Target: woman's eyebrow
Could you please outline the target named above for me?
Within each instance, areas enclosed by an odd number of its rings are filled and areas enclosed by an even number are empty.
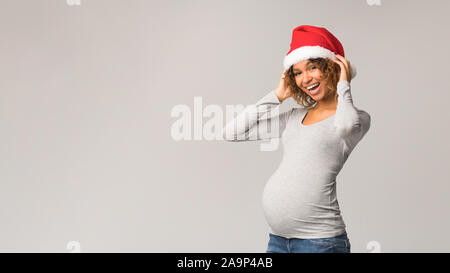
[[[305,66],[307,66],[313,62],[310,61],[309,60]],[[293,71],[301,71],[299,69],[293,68]]]

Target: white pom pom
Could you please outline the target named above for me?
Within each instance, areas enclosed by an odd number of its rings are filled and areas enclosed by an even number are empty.
[[[355,78],[356,74],[357,76],[357,71],[355,66],[353,65],[355,64],[350,64],[351,69],[352,79]]]

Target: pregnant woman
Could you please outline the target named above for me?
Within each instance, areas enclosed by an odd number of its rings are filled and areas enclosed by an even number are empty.
[[[353,149],[368,131],[370,126],[370,115],[353,104],[350,82],[356,75],[356,70],[345,57],[343,48],[339,40],[325,28],[306,25],[301,25],[293,30],[290,50],[284,58],[284,69],[278,87],[264,96],[257,102],[249,106],[223,128],[223,138],[227,141],[242,141],[281,138],[283,153],[282,161],[265,186],[262,198],[263,211],[270,229],[267,253],[333,252],[350,253],[350,242],[347,236],[346,226],[341,215],[336,192],[336,178]],[[301,106],[282,113],[278,111],[282,102],[290,96]],[[259,128],[270,128],[270,123],[277,124],[277,130],[270,131]]]

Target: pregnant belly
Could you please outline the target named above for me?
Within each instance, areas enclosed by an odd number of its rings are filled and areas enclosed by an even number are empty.
[[[301,232],[305,234],[313,234],[319,231],[329,229],[339,221],[340,217],[340,213],[337,205],[330,202],[333,198],[329,190],[325,190],[321,187],[319,182],[303,181],[299,180],[285,179],[274,176],[267,182],[264,188],[262,199],[263,210],[267,221],[272,230],[278,234],[288,234]]]
[[[307,196],[306,193],[294,188],[288,183],[284,183],[279,181],[270,180],[266,185],[263,192],[262,201],[263,208],[266,218],[271,226],[282,226],[287,224],[292,221],[293,218],[304,218],[308,216],[309,206],[311,196]]]

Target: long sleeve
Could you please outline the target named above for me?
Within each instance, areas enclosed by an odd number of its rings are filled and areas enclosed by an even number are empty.
[[[370,127],[370,115],[366,112],[357,108],[353,105],[353,101],[351,93],[350,83],[345,80],[340,80],[337,85],[338,101],[334,123],[337,132],[341,138],[347,138],[357,136],[363,136],[367,132]]]
[[[231,141],[235,142],[242,141],[251,141],[275,138],[280,137],[285,128],[290,115],[295,108],[292,109],[286,112],[280,113],[279,109],[281,104],[274,90],[271,91],[254,104],[248,106],[232,120],[225,125],[222,132],[223,139],[226,141]]]

